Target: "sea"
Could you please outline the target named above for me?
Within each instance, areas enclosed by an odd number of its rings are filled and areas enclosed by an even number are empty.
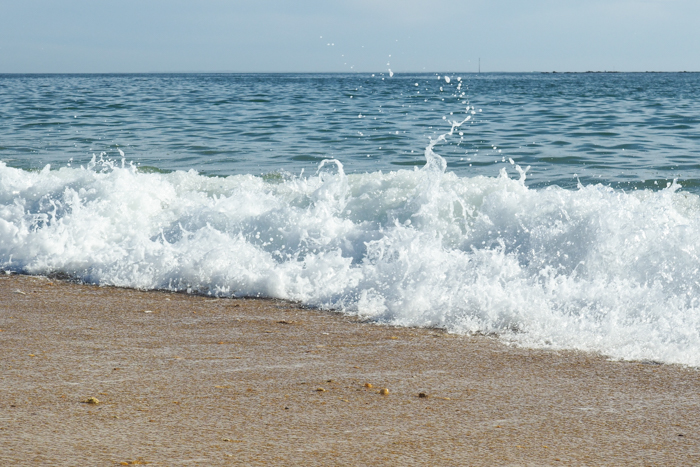
[[[314,308],[339,311],[381,324],[444,329],[451,333],[492,335],[512,345],[597,352],[615,359],[700,366],[700,73],[441,73],[411,74],[379,72],[344,74],[206,74],[0,75],[0,269],[6,274],[52,275],[97,285],[177,291],[221,297],[266,297],[289,300]]]

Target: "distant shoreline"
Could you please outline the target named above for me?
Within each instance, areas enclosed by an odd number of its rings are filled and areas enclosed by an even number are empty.
[[[364,75],[373,75],[386,77],[390,74],[385,71],[376,71],[350,72],[346,71],[328,72],[258,72],[250,71],[246,72],[232,71],[168,71],[164,72],[150,71],[148,72],[0,72],[0,77],[7,76],[126,76],[149,75],[347,75],[351,76]],[[696,74],[700,71],[598,71],[587,70],[589,71],[484,71],[480,72],[474,71],[436,71],[432,72],[422,71],[394,71],[392,76],[403,75],[453,75],[460,74],[464,75],[523,74]]]

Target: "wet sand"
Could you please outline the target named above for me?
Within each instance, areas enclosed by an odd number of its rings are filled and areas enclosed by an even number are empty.
[[[293,304],[274,300],[218,299],[178,294],[78,285],[43,277],[0,276],[0,465],[279,465],[528,465],[700,465],[700,371],[679,366],[610,361],[602,356],[570,351],[548,351],[514,348],[487,336],[455,336],[434,330],[376,326],[336,314],[300,308]],[[98,404],[85,403],[90,397],[100,400]]]

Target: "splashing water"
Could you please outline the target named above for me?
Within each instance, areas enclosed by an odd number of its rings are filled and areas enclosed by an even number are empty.
[[[210,178],[194,171],[146,172],[127,162],[122,149],[118,163],[96,156],[84,167],[27,171],[0,164],[0,267],[7,271],[34,274],[62,273],[90,283],[147,289],[178,290],[224,296],[263,296],[293,300],[325,309],[337,309],[379,322],[408,326],[435,326],[459,333],[493,333],[522,345],[599,351],[617,358],[654,360],[700,366],[700,198],[671,183],[663,190],[620,191],[601,184],[582,185],[569,191],[553,185],[535,190],[526,186],[526,172],[511,159],[496,177],[459,175],[446,171],[447,162],[435,149],[471,123],[475,108],[467,104],[464,119],[448,120],[450,131],[429,140],[422,169],[347,174],[340,160],[323,159],[312,177],[279,172],[261,176],[237,175]],[[456,96],[462,99],[461,79],[457,77]]]
[[[676,183],[661,191],[622,192],[597,184],[571,191],[553,187],[536,191],[525,186],[525,169],[513,180],[503,167],[498,177],[460,177],[445,171],[445,161],[433,150],[469,117],[430,143],[425,152],[427,163],[421,170],[346,175],[339,160],[323,161],[314,177],[288,175],[206,177],[193,172],[141,173],[132,165],[96,159],[87,167],[29,172],[0,165],[0,264],[5,270],[33,274],[61,272],[91,283],[148,289],[188,290],[220,296],[264,296],[288,299],[323,308],[335,308],[380,322],[411,326],[441,326],[453,332],[494,332],[521,344],[600,351],[615,357],[700,365],[700,198],[680,191]]]

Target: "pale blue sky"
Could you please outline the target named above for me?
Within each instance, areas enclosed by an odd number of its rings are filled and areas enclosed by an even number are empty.
[[[446,0],[441,2],[417,0],[268,0],[246,1],[202,0],[0,0],[0,73],[27,72],[177,72],[202,71],[263,72],[388,71],[476,71],[479,57],[483,71],[575,71],[598,70],[635,71],[700,71],[700,0]]]

